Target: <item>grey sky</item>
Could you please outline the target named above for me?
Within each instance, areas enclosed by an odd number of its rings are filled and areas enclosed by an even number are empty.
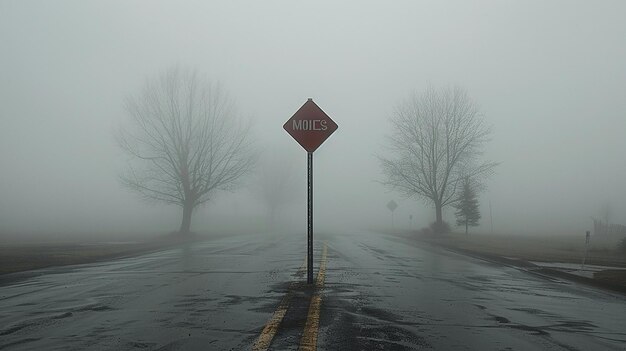
[[[387,201],[394,197],[400,205],[397,212],[406,223],[409,212],[415,214],[422,227],[432,220],[432,210],[416,200],[404,200],[373,182],[381,176],[374,154],[380,151],[394,105],[430,84],[435,86],[458,85],[467,89],[495,131],[484,157],[502,162],[481,197],[484,229],[488,229],[488,202],[492,203],[496,230],[519,232],[590,230],[590,216],[597,216],[602,203],[611,202],[614,222],[626,223],[626,26],[624,1],[436,1],[313,1],[219,1],[0,1],[0,231],[84,230],[172,230],[179,226],[179,209],[147,205],[120,187],[116,177],[125,159],[111,135],[126,117],[122,104],[124,96],[138,92],[145,79],[174,64],[193,67],[222,82],[238,103],[239,111],[253,120],[260,144],[302,153],[301,176],[305,173],[305,153],[280,127],[311,96],[339,125],[339,130],[315,153],[317,222],[374,225],[388,220]],[[197,212],[195,220],[200,226],[212,226],[211,218],[226,213],[255,217],[261,210],[245,189],[235,194],[221,194],[215,202]],[[304,215],[304,204],[292,207],[291,216]]]

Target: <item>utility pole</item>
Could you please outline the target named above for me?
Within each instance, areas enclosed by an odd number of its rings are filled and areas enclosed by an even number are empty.
[[[584,267],[586,260],[588,252],[588,248],[590,241],[590,231],[586,231],[586,235],[585,250],[581,266],[581,270],[585,268]]]

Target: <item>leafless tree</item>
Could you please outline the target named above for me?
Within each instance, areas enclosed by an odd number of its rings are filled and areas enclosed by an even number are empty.
[[[299,184],[296,175],[297,155],[285,151],[277,147],[266,150],[260,158],[259,166],[255,172],[255,178],[251,185],[251,191],[265,206],[267,210],[268,220],[268,229],[275,229],[276,213],[283,207],[302,197],[306,190],[305,187],[306,183]],[[300,190],[298,185],[302,185]]]
[[[255,159],[250,140],[250,125],[239,118],[235,111],[233,102],[218,84],[192,70],[175,67],[164,72],[154,79],[148,80],[140,94],[128,97],[124,103],[130,118],[130,125],[120,129],[117,138],[119,144],[134,160],[120,177],[123,184],[146,199],[181,206],[183,211],[180,233],[190,232],[192,212],[196,207],[209,201],[216,190],[234,188],[242,176],[250,171]]]
[[[444,228],[443,217],[443,208],[458,201],[463,178],[468,177],[476,180],[489,174],[497,164],[492,162],[479,162],[483,147],[491,135],[491,130],[484,122],[478,108],[470,99],[465,90],[457,87],[437,90],[430,87],[421,94],[414,94],[408,99],[398,105],[390,120],[392,125],[392,133],[389,137],[388,156],[379,156],[385,178],[383,184],[400,191],[407,196],[418,196],[433,204],[436,212],[435,229],[439,231]]]

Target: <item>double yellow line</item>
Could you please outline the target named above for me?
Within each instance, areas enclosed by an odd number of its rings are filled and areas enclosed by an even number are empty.
[[[307,351],[316,350],[317,339],[319,326],[319,320],[322,296],[321,293],[324,283],[327,258],[327,246],[324,244],[322,259],[315,284],[315,291],[310,303],[306,324],[301,340],[299,350]]]
[[[317,340],[319,325],[319,320],[322,297],[321,293],[324,283],[327,258],[327,247],[325,243],[324,245],[321,262],[315,284],[315,291],[310,303],[306,322],[303,334],[301,338],[299,349],[305,351],[316,350]],[[290,285],[287,293],[282,299],[274,313],[253,345],[252,351],[264,351],[269,349],[270,344],[278,330],[280,324],[286,313],[295,288],[298,283],[294,281]],[[306,264],[306,259],[305,263],[300,267],[298,272],[303,271]]]

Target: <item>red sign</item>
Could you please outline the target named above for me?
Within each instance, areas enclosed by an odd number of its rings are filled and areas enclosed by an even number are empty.
[[[309,98],[307,102],[284,124],[283,128],[308,152],[314,152],[338,127],[334,121]]]

